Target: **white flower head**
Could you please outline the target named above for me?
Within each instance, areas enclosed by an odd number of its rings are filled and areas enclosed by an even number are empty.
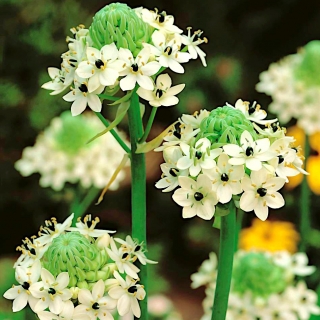
[[[82,78],[89,78],[88,84],[88,88],[89,92],[93,92],[102,86],[111,86],[115,84],[119,76],[119,72],[122,71],[123,67],[124,61],[118,60],[119,53],[117,48],[115,44],[111,43],[102,47],[99,52],[98,49],[90,47],[87,48],[87,56],[88,60],[80,63],[76,71],[77,74]]]
[[[53,91],[49,94],[52,95],[56,95],[60,93],[66,89],[71,83],[65,83],[65,79],[66,75],[65,71],[54,67],[49,67],[48,69],[48,73],[51,79],[52,80],[42,85],[41,88],[48,90],[52,90]]]
[[[71,298],[72,294],[70,290],[67,287],[69,283],[69,276],[67,272],[62,272],[55,278],[49,271],[42,267],[41,274],[41,279],[42,281],[32,284],[29,289],[33,296],[39,299],[34,308],[36,312],[42,311],[48,308],[52,313],[57,314],[61,313],[64,307],[65,302]]]
[[[242,180],[241,184],[244,191],[240,199],[240,208],[247,212],[254,210],[254,211],[258,218],[264,221],[268,215],[268,207],[276,209],[282,207],[284,204],[284,200],[281,194],[277,191],[282,188],[285,182],[285,179],[279,177],[275,177],[269,173],[264,167],[258,171],[252,171],[250,177],[246,175]]]
[[[137,274],[140,270],[139,268],[135,266],[132,262],[133,260],[131,254],[127,252],[124,252],[121,248],[117,248],[113,238],[111,238],[110,241],[110,248],[112,249],[106,248],[107,252],[112,260],[116,263],[116,265],[120,273],[125,273],[129,275],[131,277],[135,279],[138,279],[138,274]]]
[[[87,289],[80,289],[78,296],[78,299],[80,304],[75,308],[75,312],[88,315],[91,320],[95,320],[98,318],[102,320],[112,320],[114,319],[110,311],[116,307],[117,301],[109,297],[104,295],[105,290],[105,286],[104,281],[100,279],[93,287],[91,292]]]
[[[61,234],[65,232],[71,226],[74,215],[73,213],[62,223],[57,223],[57,222],[55,218],[51,218],[51,220],[46,220],[45,223],[45,227],[40,226],[39,237],[34,240],[34,242],[39,244],[41,245],[45,245],[49,244],[57,237]]]
[[[152,41],[154,45],[144,44],[145,48],[149,48],[152,54],[156,55],[156,59],[162,67],[170,68],[173,71],[177,73],[184,73],[184,69],[181,63],[185,63],[189,61],[191,57],[189,53],[180,51],[180,47],[179,43],[177,43],[176,39],[172,39],[168,43],[165,35],[159,31],[155,31],[152,35]]]
[[[179,177],[179,183],[181,187],[177,190],[175,192],[172,197],[174,201],[178,204],[184,208],[182,214],[183,218],[189,218],[197,216],[205,220],[209,220],[213,217],[215,210],[215,206],[218,201],[215,193],[212,189],[212,183],[210,179],[204,174],[200,174],[197,179],[197,182],[189,177]]]
[[[120,72],[120,76],[125,76],[120,81],[120,88],[124,91],[132,90],[135,86],[137,82],[140,87],[141,87],[147,90],[153,90],[154,86],[153,80],[150,78],[159,71],[160,67],[160,63],[153,61],[149,62],[151,51],[147,48],[142,49],[138,54],[136,58],[134,58],[132,53],[129,49],[120,48],[119,53],[119,59],[124,61],[124,69]]]
[[[97,96],[104,90],[104,86],[100,85],[98,88],[91,92],[89,91],[88,86],[88,81],[84,79],[77,77],[75,80],[75,88],[71,88],[71,91],[63,97],[64,101],[73,102],[71,106],[71,111],[73,116],[76,116],[82,113],[88,105],[94,112],[100,112],[102,108],[102,104],[100,98]]]
[[[209,116],[210,112],[204,109],[201,109],[203,110],[193,112],[193,115],[183,114],[181,118],[181,121],[186,125],[190,125],[195,129],[199,129],[200,127],[200,125],[203,119],[207,118]]]
[[[162,74],[157,77],[156,82],[156,87],[152,90],[147,90],[140,87],[137,91],[138,95],[142,98],[148,101],[150,105],[154,107],[165,106],[172,106],[178,104],[179,100],[175,95],[181,92],[185,88],[185,84],[176,85],[172,87],[172,82],[170,76],[167,74]]]
[[[221,154],[222,150],[221,148],[211,149],[211,144],[210,140],[206,138],[202,138],[195,143],[194,147],[187,144],[188,143],[181,142],[180,147],[183,152],[184,156],[179,159],[177,163],[177,168],[182,170],[189,169],[190,176],[196,177],[200,173],[202,169],[211,169],[215,167],[216,163],[214,159]]]
[[[174,25],[174,18],[172,15],[168,15],[163,10],[160,14],[156,8],[154,11],[146,9],[141,9],[143,10],[139,10],[139,12],[141,16],[143,21],[144,21],[156,29],[159,30],[165,34],[178,33],[182,33],[182,30],[178,28],[178,27]]]
[[[31,285],[36,284],[40,277],[41,268],[41,264],[39,260],[36,260],[31,267],[25,268],[27,267],[17,266],[16,269],[15,276],[20,285],[15,285],[11,288],[5,292],[3,296],[7,299],[14,300],[12,307],[13,313],[21,310],[29,303],[30,307],[34,310],[34,308],[39,299],[32,295],[29,289]]]
[[[113,287],[108,292],[110,297],[117,300],[117,309],[120,316],[123,316],[131,312],[134,316],[140,318],[141,312],[139,305],[138,300],[143,300],[145,297],[145,291],[142,285],[136,283],[137,281],[126,275],[126,280],[123,279],[117,271],[114,271],[114,276],[118,281],[118,285]]]
[[[248,169],[256,171],[262,169],[262,161],[267,161],[271,159],[276,156],[276,153],[270,151],[270,140],[267,138],[259,139],[254,141],[252,136],[248,131],[244,131],[241,135],[240,140],[241,146],[233,144],[227,144],[222,147],[225,153],[232,157],[229,161],[230,164],[235,165],[241,165],[245,164]]]
[[[85,236],[88,237],[100,237],[106,234],[117,232],[115,231],[105,230],[99,229],[95,229],[95,227],[100,221],[101,220],[97,217],[94,219],[92,219],[91,214],[87,214],[84,218],[82,223],[81,218],[78,218],[78,222],[76,223],[76,227],[70,227],[69,226],[68,231],[75,231],[79,232]]]
[[[188,30],[188,35],[182,35],[182,43],[188,47],[188,51],[191,56],[192,59],[197,59],[198,55],[201,60],[203,65],[203,66],[207,66],[205,58],[206,57],[206,53],[199,48],[198,46],[203,43],[207,43],[208,41],[206,37],[201,38],[203,32],[200,30],[195,31],[191,36],[191,27],[189,27]]]
[[[217,166],[214,168],[209,170],[203,169],[204,174],[206,174],[212,181],[212,189],[216,192],[219,203],[227,203],[232,199],[232,195],[236,195],[242,192],[241,184],[241,180],[244,176],[245,173],[243,165],[236,166],[232,166],[229,162],[229,158],[227,154],[223,153],[219,156],[217,162]]]
[[[114,240],[121,244],[121,248],[124,253],[127,253],[133,256],[133,260],[134,262],[137,258],[141,264],[146,265],[147,263],[151,264],[155,264],[158,262],[150,260],[146,257],[144,248],[143,243],[137,243],[139,242],[133,240],[130,235],[128,235],[125,240],[119,238],[115,238]]]

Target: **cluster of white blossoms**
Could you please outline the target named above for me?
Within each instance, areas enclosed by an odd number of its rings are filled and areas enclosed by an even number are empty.
[[[67,37],[68,51],[62,54],[61,69],[55,68],[47,69],[52,80],[46,83],[41,87],[52,90],[51,94],[55,95],[70,87],[70,92],[63,96],[64,100],[72,102],[71,111],[74,116],[83,112],[88,105],[94,112],[100,112],[102,107],[102,99],[99,95],[103,93],[114,95],[118,90],[127,91],[132,90],[138,85],[137,94],[148,102],[154,107],[175,105],[179,101],[176,95],[184,89],[184,84],[173,86],[169,74],[157,75],[167,68],[176,73],[185,73],[182,64],[192,59],[200,58],[204,66],[206,66],[205,53],[197,46],[208,41],[202,37],[202,31],[191,32],[191,28],[188,29],[187,35],[183,35],[181,29],[174,25],[174,17],[163,12],[154,11],[143,8],[131,9],[127,5],[119,3],[113,3],[100,10],[96,15],[90,28],[85,30],[84,25],[71,29],[75,38]]]
[[[134,263],[138,261],[144,265],[148,263],[157,263],[146,258],[144,251],[143,244],[138,243],[129,236],[125,240],[111,237],[109,233],[116,232],[107,230],[95,229],[99,219],[92,219],[91,215],[87,215],[81,222],[79,218],[76,227],[71,227],[73,214],[62,223],[58,223],[54,218],[45,222],[45,226],[40,228],[39,235],[23,240],[23,244],[16,249],[22,252],[14,266],[17,284],[5,292],[4,297],[13,301],[13,311],[17,312],[29,305],[41,320],[61,319],[68,320],[88,320],[93,319],[110,320],[114,319],[112,314],[116,312],[121,316],[132,314],[136,317],[140,317],[140,308],[138,300],[143,300],[145,296],[144,286],[140,284],[138,274],[140,270]]]
[[[301,172],[307,174],[303,169],[303,158],[300,154],[299,150],[293,147],[294,138],[285,135],[285,129],[278,126],[277,119],[265,120],[267,113],[257,104],[238,100],[234,106],[229,104],[217,108],[212,111],[202,110],[192,115],[184,115],[174,124],[172,129],[164,139],[164,144],[154,151],[163,151],[163,157],[166,163],[161,164],[162,176],[155,186],[166,192],[174,191],[173,200],[184,209],[182,213],[184,218],[190,218],[196,216],[209,221],[215,214],[220,214],[216,208],[227,210],[231,201],[235,201],[236,205],[246,212],[254,211],[258,218],[265,220],[268,215],[268,208],[281,208],[284,204],[284,199],[278,191],[288,181],[288,177],[297,175]]]
[[[260,73],[260,81],[256,86],[257,91],[265,93],[271,97],[272,101],[268,109],[277,115],[281,123],[287,123],[293,118],[297,119],[297,124],[308,134],[312,134],[320,130],[320,115],[319,111],[320,103],[320,86],[319,73],[320,51],[320,41],[312,41],[302,48],[295,54],[287,56],[278,62],[270,65],[268,70]]]
[[[43,187],[50,187],[56,191],[62,190],[66,182],[75,183],[80,183],[82,187],[87,188],[91,187],[102,188],[106,186],[116,169],[119,165],[125,153],[121,147],[110,132],[87,144],[88,140],[101,131],[104,127],[99,119],[90,114],[82,115],[78,117],[73,117],[67,110],[59,116],[53,119],[49,127],[45,129],[43,133],[38,136],[34,146],[25,148],[22,154],[22,158],[16,162],[15,167],[23,176],[28,176],[34,173],[41,173],[40,184]],[[120,181],[124,179],[124,173],[122,169],[110,187],[111,191],[117,189]],[[126,137],[122,137],[124,141]]]
[[[308,259],[305,253],[296,253],[292,255],[286,251],[281,251],[273,253],[250,251],[238,251],[235,256],[226,320],[271,320],[275,319],[282,320],[308,320],[312,314],[316,315],[320,315],[320,307],[317,306],[317,294],[312,290],[308,289],[305,282],[301,278],[311,274],[317,269],[313,266],[308,266]],[[210,320],[212,311],[212,303],[215,291],[217,270],[217,258],[215,254],[211,252],[210,259],[203,262],[197,273],[191,275],[192,283],[192,288],[197,288],[201,286],[206,286],[206,297],[203,302],[204,314],[200,320]]]

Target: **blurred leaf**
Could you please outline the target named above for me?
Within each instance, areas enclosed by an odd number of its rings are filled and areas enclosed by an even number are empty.
[[[24,97],[23,93],[21,91],[17,85],[8,81],[4,80],[0,80],[0,105],[5,108],[9,107],[13,107],[17,105],[23,101]]]

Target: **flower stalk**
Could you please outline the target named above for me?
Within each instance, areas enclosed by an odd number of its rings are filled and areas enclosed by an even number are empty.
[[[136,92],[137,86],[133,91],[128,112],[130,137],[131,143],[131,175],[132,183],[131,192],[132,226],[132,237],[140,242],[143,242],[146,246],[146,173],[145,154],[136,154],[137,144],[143,134],[143,130],[142,121],[140,113],[139,98]],[[147,305],[148,294],[147,287],[147,267],[142,265],[141,266],[141,270],[140,279],[144,286],[146,292],[146,296],[144,300],[140,302],[141,312],[141,318],[139,319],[145,320],[148,318]]]
[[[300,237],[301,235],[300,250],[302,252],[306,252],[307,246],[307,238],[310,233],[311,228],[310,217],[310,191],[307,180],[307,176],[305,175],[304,174],[303,179],[301,186],[300,209]],[[309,157],[310,153],[310,146],[308,137],[306,134],[305,138],[304,149],[304,155],[306,159]]]
[[[221,217],[220,242],[219,259],[217,280],[211,319],[214,320],[225,320],[228,304],[228,300],[229,296],[232,273],[233,259],[235,244],[236,222],[236,209],[233,203],[230,206],[230,212],[228,215]]]

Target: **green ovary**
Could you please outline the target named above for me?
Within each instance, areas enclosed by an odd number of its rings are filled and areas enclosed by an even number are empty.
[[[217,143],[223,145],[229,143],[236,144],[240,144],[240,138],[243,131],[247,130],[253,137],[255,140],[257,137],[254,128],[250,120],[247,119],[241,111],[228,106],[222,106],[224,107],[219,107],[210,112],[210,115],[201,122],[200,129],[199,138],[207,138],[213,143]]]
[[[123,48],[129,49],[135,57],[143,47],[142,43],[150,43],[151,39],[151,35],[154,29],[142,20],[136,13],[136,12],[125,4],[117,3],[113,3],[106,6],[97,12],[89,29],[90,35],[92,39],[94,48],[100,49],[105,45],[115,43],[118,49]]]
[[[320,86],[320,40],[315,40],[310,42],[304,47],[300,50],[302,51],[297,54],[302,55],[302,60],[300,64],[295,68],[294,73],[295,79],[299,80],[307,86],[311,87],[314,86]]]
[[[233,291],[242,294],[249,291],[256,298],[266,298],[273,293],[280,293],[286,288],[287,284],[285,278],[285,270],[282,268],[274,264],[271,258],[262,253],[256,253],[247,253],[235,260],[234,268],[232,277],[233,285]]]
[[[100,279],[106,280],[109,276],[109,268],[107,264],[108,256],[104,250],[99,250],[95,244],[90,242],[89,240],[78,232],[69,232],[65,234],[62,234],[55,238],[44,255],[41,261],[44,268],[48,270],[56,277],[62,272],[68,272],[70,278],[69,287],[91,288],[94,283]]]
[[[57,129],[54,135],[55,147],[59,150],[72,155],[76,154],[83,148],[90,148],[93,144],[87,144],[88,140],[96,134],[95,128],[91,125],[89,123],[85,117],[80,115],[76,117],[73,117],[69,110],[61,114],[60,118],[62,122],[61,127]]]

